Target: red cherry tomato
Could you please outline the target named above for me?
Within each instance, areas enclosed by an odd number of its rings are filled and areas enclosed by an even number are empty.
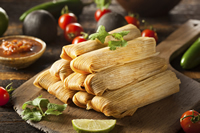
[[[86,39],[82,36],[78,36],[74,38],[72,42],[72,44],[75,44],[86,41],[88,40]]]
[[[64,30],[65,28],[68,24],[77,22],[77,17],[72,13],[66,13],[68,14],[64,14],[59,17],[58,23],[60,27],[60,28]]]
[[[125,21],[126,19],[127,23],[132,24],[136,26],[138,29],[140,27],[140,23],[138,19],[134,17],[130,16],[125,16]]]
[[[78,36],[81,36],[81,32],[83,32],[83,27],[78,23],[71,23],[67,25],[64,31],[64,35],[65,39],[69,42],[72,42],[73,39]]]
[[[101,17],[105,14],[111,12],[111,10],[109,9],[102,9],[104,10],[99,9],[97,10],[96,10],[95,14],[95,18],[97,22],[98,22]]]
[[[180,119],[180,122],[181,126],[186,133],[200,133],[200,114],[196,111],[192,110],[188,110],[190,111],[185,111],[187,112],[183,113]]]
[[[158,41],[158,37],[156,32],[154,30],[146,29],[144,30],[143,30],[141,34],[142,34],[142,37],[153,37],[156,41],[157,42]]]
[[[10,97],[9,94],[5,88],[1,87],[0,88],[0,106],[2,106],[6,104],[9,100]]]

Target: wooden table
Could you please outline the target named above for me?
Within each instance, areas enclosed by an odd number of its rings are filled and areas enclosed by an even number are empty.
[[[58,36],[55,41],[47,44],[47,48],[43,56],[36,62],[29,67],[24,69],[19,70],[15,70],[9,69],[5,67],[0,66],[0,86],[5,86],[11,82],[13,87],[16,88],[28,80],[36,74],[49,66],[55,61],[59,59],[60,54],[62,46],[63,46],[69,43],[64,39],[62,30],[58,28]],[[200,20],[200,12],[199,14],[200,3],[198,3],[198,0],[182,0],[169,14],[168,16],[164,16],[155,18],[146,18],[141,16],[140,20],[144,19],[154,27],[157,31],[158,36],[159,40],[158,44],[189,19],[196,19]],[[8,29],[4,35],[4,36],[11,35],[17,35],[22,34],[22,22],[19,21],[19,16],[26,10],[33,6],[50,0],[22,0],[18,1],[14,0],[0,0],[0,6],[5,9],[9,17],[9,25]],[[35,133],[40,131],[29,125],[23,120],[18,115],[13,109],[12,103],[10,101],[8,104],[0,108],[0,132],[4,132],[8,133],[13,132],[17,133],[30,132]],[[79,22],[84,28],[85,32],[91,33],[95,32],[96,22],[93,16],[96,9],[95,3],[91,5],[86,7],[85,7],[82,14],[79,17]],[[188,71],[181,69],[179,63],[180,57],[178,57],[171,62],[171,63],[174,68],[186,75],[200,82],[200,66],[192,70]],[[118,4],[115,0],[111,3],[110,9],[119,13],[123,15],[128,14]],[[145,26],[140,26],[142,30]],[[184,132],[181,129],[180,132]]]

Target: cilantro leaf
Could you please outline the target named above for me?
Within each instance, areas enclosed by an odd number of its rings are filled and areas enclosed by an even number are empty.
[[[123,31],[116,33],[119,34],[123,37],[129,33],[131,31]]]
[[[120,31],[122,32],[114,33],[112,35],[113,37],[118,40],[123,40],[123,37],[129,33],[131,31]]]
[[[38,97],[32,101],[33,106],[38,107],[39,108],[41,113],[42,113],[43,117],[44,116],[46,115],[43,113],[42,107],[47,108],[47,106],[49,102],[49,100],[44,98],[40,98],[42,97],[42,95]]]
[[[124,47],[128,45],[127,41],[123,40],[121,40],[121,47]]]
[[[25,102],[22,106],[23,111],[25,108],[26,110],[27,105],[33,105],[32,101],[29,101]]]
[[[116,48],[121,46],[121,41],[109,41],[108,43],[110,44],[108,45],[110,48],[110,50],[116,50]]]
[[[115,39],[119,40],[123,39],[123,36],[117,33],[113,33],[112,35]]]
[[[67,106],[67,104],[60,105],[51,103],[50,102],[47,106],[48,109],[51,109],[61,111],[61,112],[65,110]]]
[[[40,96],[38,97],[32,101],[32,103],[34,106],[43,107],[47,107],[47,106],[49,102],[49,100],[44,98],[40,98],[42,97]]]
[[[31,109],[27,107],[22,111],[21,115],[23,115],[23,116],[32,111],[31,110]]]
[[[22,113],[23,115],[22,119],[27,120],[29,120],[37,122],[41,120],[42,119],[42,115],[41,115],[40,111],[35,108],[31,109],[30,108],[26,108]]]
[[[61,112],[65,110],[67,106],[67,104],[59,105],[57,104],[49,103],[47,107],[48,108],[45,112],[45,114],[50,115],[58,115],[63,114]]]
[[[45,111],[45,114],[48,115],[58,115],[63,114],[61,112],[53,109],[49,109]]]
[[[131,31],[120,31],[122,32],[114,33],[113,32],[112,36],[119,41],[111,41],[107,42],[110,44],[108,45],[110,48],[110,50],[116,50],[117,47],[123,47],[127,46],[128,42],[127,44],[127,41],[126,41],[122,38],[130,32]]]
[[[123,40],[119,41],[111,41],[107,42],[110,44],[108,45],[110,48],[110,50],[116,50],[117,47],[124,47],[128,45],[127,41]]]
[[[105,41],[106,36],[111,35],[106,31],[104,26],[100,25],[97,30],[97,33],[91,34],[89,37],[90,40],[95,40],[96,38],[100,41],[102,42],[100,43],[104,43]]]

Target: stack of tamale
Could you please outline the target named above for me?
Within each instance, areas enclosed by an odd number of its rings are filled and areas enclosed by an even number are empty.
[[[156,43],[153,38],[145,37],[141,37],[140,30],[133,25],[130,24],[112,31],[109,33],[117,33],[121,31],[131,31],[124,38],[128,43],[128,45],[124,47],[120,47],[115,50],[110,50],[108,46],[108,40],[116,40],[110,36],[107,36],[104,45],[98,40],[91,40],[84,42],[64,46],[61,55],[61,59],[55,62],[51,67],[51,68],[43,72],[35,79],[34,84],[37,87],[46,89],[49,93],[54,95],[64,103],[70,103],[71,100],[78,106],[82,108],[91,109],[104,113],[107,116],[112,116],[116,118],[121,118],[125,116],[132,115],[139,108],[162,99],[179,91],[180,80],[176,77],[175,73],[170,70],[167,70],[167,64],[164,58],[157,57],[158,53],[156,51]]]

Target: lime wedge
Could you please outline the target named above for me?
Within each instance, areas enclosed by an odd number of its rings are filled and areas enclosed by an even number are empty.
[[[108,120],[103,120],[87,119],[73,119],[72,122],[73,128],[79,133],[107,133],[112,130],[115,126],[116,122],[117,121],[112,119]]]

